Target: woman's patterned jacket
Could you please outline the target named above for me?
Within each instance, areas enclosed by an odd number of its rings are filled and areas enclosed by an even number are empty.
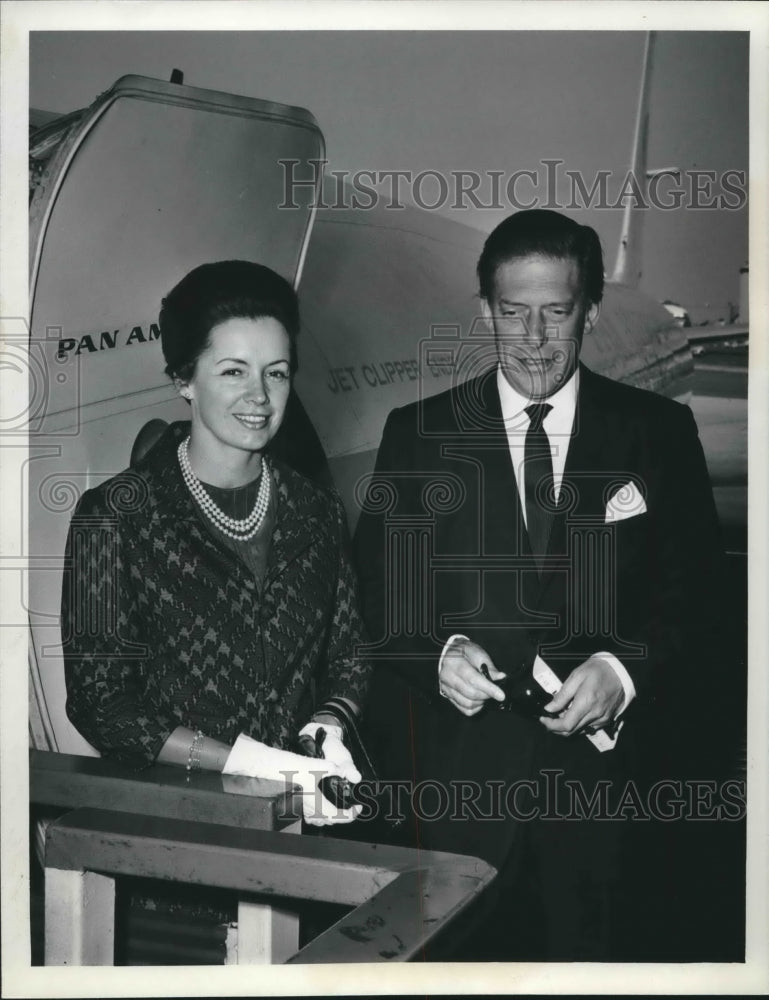
[[[83,495],[72,518],[67,546],[62,601],[62,639],[66,672],[68,716],[84,737],[105,755],[153,760],[174,727],[185,725],[231,744],[241,731],[271,745],[289,749],[317,703],[333,695],[362,703],[370,670],[356,650],[366,639],[359,612],[343,507],[335,495],[316,486],[283,464],[271,462],[278,495],[276,521],[261,593],[250,571],[235,554],[219,545],[205,527],[182,478],[176,456],[177,443],[188,433],[189,424],[173,424],[139,464]]]

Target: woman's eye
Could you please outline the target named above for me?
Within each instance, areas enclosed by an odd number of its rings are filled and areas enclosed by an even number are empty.
[[[238,368],[230,368],[230,369],[223,370],[221,374],[225,376],[238,376],[242,374],[242,369]]]
[[[290,376],[289,372],[279,369],[275,369],[277,370],[272,370],[267,373],[268,377],[276,381],[284,381],[289,380]]]

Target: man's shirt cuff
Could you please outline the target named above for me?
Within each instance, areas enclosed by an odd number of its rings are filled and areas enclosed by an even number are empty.
[[[451,646],[457,641],[460,640],[469,641],[467,636],[460,634],[454,634],[445,643],[440,655],[438,666],[439,692],[442,697],[447,697],[440,688],[440,675],[446,654]]]
[[[624,700],[622,705],[617,713],[617,717],[623,713],[636,695],[636,690],[633,681],[624,665],[613,654],[606,652],[600,652],[595,655],[605,659],[616,673],[622,685],[624,696]]]

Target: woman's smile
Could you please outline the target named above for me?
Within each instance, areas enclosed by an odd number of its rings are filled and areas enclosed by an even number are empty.
[[[246,427],[251,430],[257,430],[265,428],[269,421],[269,415],[259,414],[252,414],[236,413],[234,415],[238,421],[242,423]]]

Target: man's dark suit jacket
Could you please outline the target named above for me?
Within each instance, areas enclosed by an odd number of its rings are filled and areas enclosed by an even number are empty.
[[[418,781],[514,783],[551,768],[586,783],[624,773],[636,723],[656,700],[678,699],[697,682],[698,650],[707,645],[708,607],[718,566],[718,524],[703,454],[690,408],[660,396],[605,379],[582,367],[576,414],[546,568],[540,580],[534,570],[501,412],[495,369],[442,394],[391,412],[385,427],[375,473],[355,538],[365,617],[374,644],[375,670],[368,725],[384,775]],[[509,674],[529,672],[537,651],[562,680],[593,652],[613,652],[628,670],[638,692],[615,751],[601,754],[581,734],[566,739],[547,733],[540,723],[489,707],[470,719],[463,716],[438,691],[438,661],[444,642],[454,633],[463,633],[488,651],[496,668]],[[466,821],[450,814],[420,824],[419,839],[423,846],[480,855],[499,867],[510,847],[515,822],[472,820],[472,806],[463,805]],[[614,496],[631,516],[606,524],[606,504]],[[440,794],[425,788],[421,811],[441,812]],[[474,802],[478,814],[494,813],[492,786]],[[532,803],[523,795],[516,806],[524,811]]]

